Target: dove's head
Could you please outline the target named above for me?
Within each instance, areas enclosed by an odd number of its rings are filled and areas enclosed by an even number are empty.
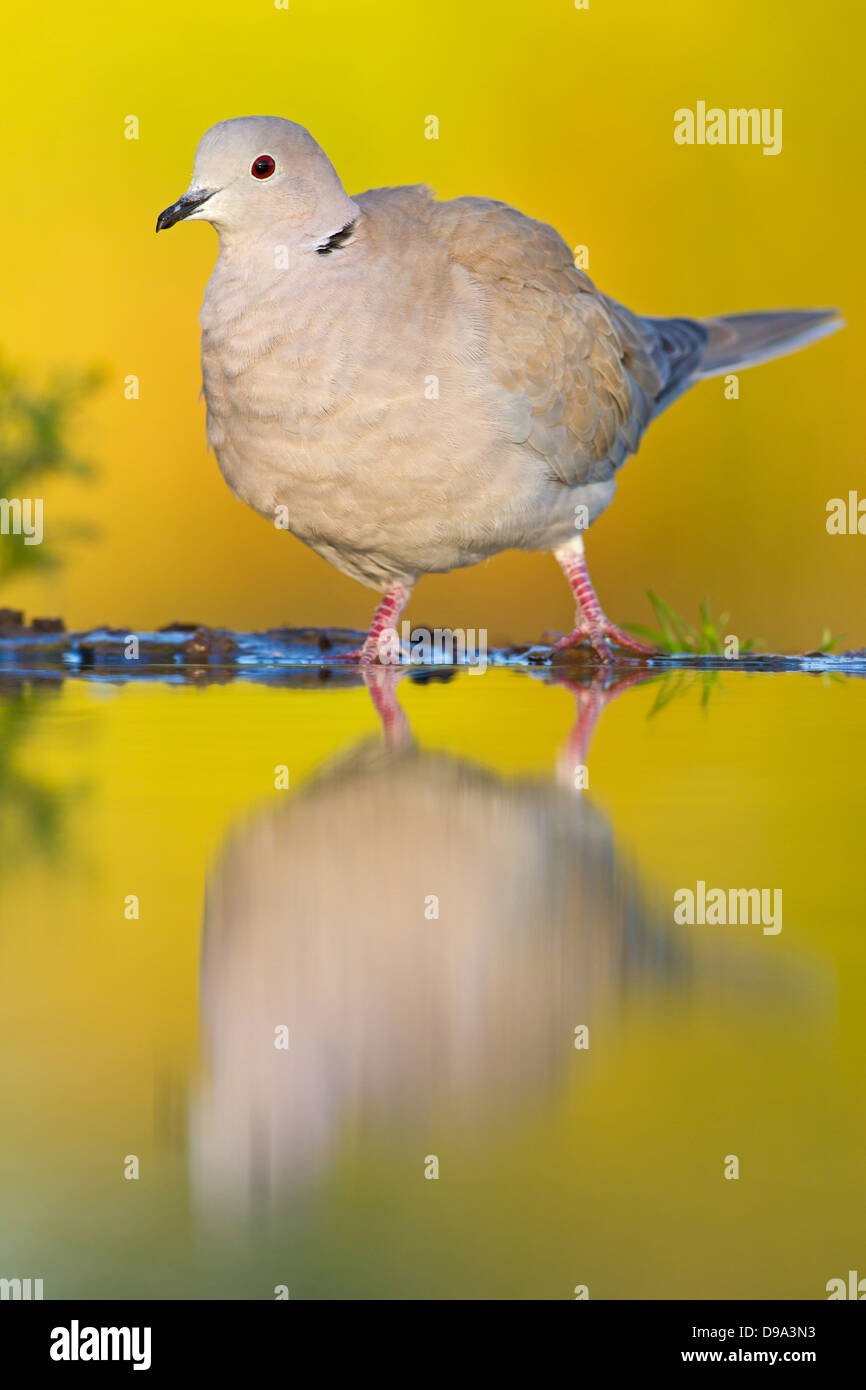
[[[203,137],[196,152],[192,182],[182,197],[158,216],[156,231],[168,228],[182,220],[207,220],[228,240],[256,239],[279,231],[281,239],[314,245],[340,231],[358,216],[358,208],[347,196],[330,161],[308,131],[296,123],[276,117],[256,116],[225,121],[212,127]]]

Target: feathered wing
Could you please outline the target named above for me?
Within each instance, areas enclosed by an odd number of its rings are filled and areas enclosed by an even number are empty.
[[[607,480],[628,454],[635,451],[670,375],[667,359],[638,317],[598,292],[587,275],[575,267],[569,247],[552,227],[531,219],[505,204],[476,197],[432,204],[430,226],[436,236],[446,241],[453,260],[467,271],[482,288],[489,315],[489,355],[496,384],[511,397],[514,438],[531,446],[560,480],[568,485]]]
[[[431,205],[430,227],[447,244],[452,257],[483,287],[489,310],[490,357],[497,384],[510,395],[515,438],[537,450],[555,475],[568,485],[606,480],[637,447],[647,424],[698,379],[749,366],[798,350],[843,326],[835,309],[772,311],[701,319],[640,316],[600,293],[574,262],[567,244],[551,226],[533,220],[504,203],[469,197]]]

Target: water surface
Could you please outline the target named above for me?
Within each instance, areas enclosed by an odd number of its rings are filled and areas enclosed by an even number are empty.
[[[484,673],[347,683],[190,685],[6,676],[0,699],[2,1110],[0,1276],[44,1278],[45,1297],[270,1298],[281,1284],[296,1298],[572,1298],[580,1285],[594,1298],[824,1298],[826,1282],[863,1265],[865,942],[862,904],[866,683],[827,675],[722,673],[567,680],[493,668]],[[709,888],[782,890],[782,925],[685,925],[674,921],[674,893],[702,882]]]

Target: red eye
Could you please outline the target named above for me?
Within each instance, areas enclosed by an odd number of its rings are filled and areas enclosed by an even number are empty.
[[[256,158],[251,167],[251,174],[256,178],[261,180],[269,178],[275,172],[275,160],[269,155],[265,154]]]

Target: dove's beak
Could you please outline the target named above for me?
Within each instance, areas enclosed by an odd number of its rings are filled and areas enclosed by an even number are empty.
[[[194,190],[186,193],[176,202],[159,214],[156,225],[156,232],[170,228],[178,222],[186,218],[211,197],[216,190]]]

